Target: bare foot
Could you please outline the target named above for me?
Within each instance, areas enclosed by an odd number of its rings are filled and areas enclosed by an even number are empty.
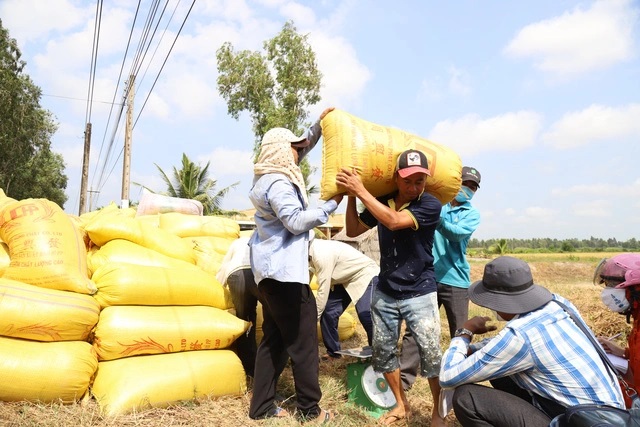
[[[407,414],[397,407],[385,414],[380,420],[382,425],[391,425],[405,420]]]
[[[435,405],[432,414],[431,427],[446,427],[447,425],[444,419],[439,414],[438,409]]]

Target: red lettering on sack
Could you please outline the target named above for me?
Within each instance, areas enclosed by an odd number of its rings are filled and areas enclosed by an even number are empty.
[[[11,220],[30,215],[32,215],[40,209],[34,204],[26,204],[10,211],[9,213]]]

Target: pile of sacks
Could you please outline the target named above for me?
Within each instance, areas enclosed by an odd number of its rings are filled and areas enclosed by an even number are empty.
[[[114,204],[78,217],[66,214],[58,205],[45,199],[13,200],[0,191],[0,378],[4,379],[0,394],[0,401],[77,402],[85,396],[94,396],[104,415],[117,415],[205,396],[241,395],[246,391],[246,376],[237,354],[229,349],[232,343],[251,326],[236,316],[228,292],[215,278],[228,247],[240,236],[239,224],[227,218],[171,212],[140,216],[134,208],[120,209]],[[355,318],[346,312],[341,322],[341,339],[348,339],[355,331]],[[262,331],[260,318],[256,329]]]
[[[78,217],[67,215],[54,203],[44,199],[13,200],[1,193],[0,198],[0,297],[0,376],[3,380],[0,397],[4,401],[74,402],[91,392],[105,415],[114,415],[205,396],[239,395],[246,391],[246,377],[239,359],[229,347],[250,325],[231,313],[228,295],[215,278],[216,269],[233,239],[239,237],[239,226],[231,219],[171,213],[136,218],[134,209],[119,210],[115,205]]]

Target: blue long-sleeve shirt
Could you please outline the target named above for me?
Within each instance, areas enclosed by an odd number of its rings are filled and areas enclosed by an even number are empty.
[[[468,288],[470,284],[470,266],[466,257],[466,251],[470,238],[480,223],[480,212],[468,202],[455,207],[450,204],[443,205],[440,216],[440,222],[436,229],[433,248],[434,268],[437,282],[444,284],[461,288]]]
[[[308,264],[309,236],[308,231],[327,222],[330,214],[337,210],[338,204],[333,200],[325,201],[320,207],[305,210],[302,197],[298,189],[284,174],[270,173],[255,177],[253,186],[250,191],[249,197],[256,210],[254,218],[257,227],[249,241],[251,266],[256,284],[266,278],[270,278],[283,282],[309,283],[309,268]],[[318,121],[308,132],[309,146],[299,152],[300,160],[315,146],[321,135],[320,125]]]

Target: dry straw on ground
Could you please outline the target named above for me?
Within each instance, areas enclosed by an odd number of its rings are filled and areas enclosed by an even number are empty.
[[[112,418],[102,418],[95,400],[87,399],[79,403],[70,405],[17,402],[0,402],[0,426],[22,427],[29,426],[86,426],[99,427],[132,426],[221,426],[228,427],[261,426],[291,426],[300,424],[292,417],[277,420],[253,421],[247,417],[250,396],[249,392],[242,396],[208,400],[204,399]],[[596,334],[610,336],[622,331],[621,345],[630,329],[623,316],[607,311],[599,300],[600,288],[592,284],[593,270],[600,256],[596,254],[572,255],[523,256],[531,265],[535,281],[551,290],[570,299],[579,309]],[[331,362],[320,362],[320,379],[323,395],[321,406],[338,411],[339,415],[331,425],[350,427],[376,425],[376,420],[368,416],[364,410],[347,403],[346,365],[355,361],[347,358]],[[429,426],[432,403],[427,380],[420,377],[407,395],[412,408],[412,417],[405,426]],[[278,391],[284,398],[282,406],[294,410],[294,392],[291,369],[287,367],[280,381]],[[358,325],[356,336],[343,343],[343,348],[357,347],[366,344],[366,338],[362,327]],[[472,260],[472,280],[480,279],[486,260]],[[446,319],[442,320],[442,344],[445,349],[450,339]],[[489,311],[471,304],[470,315],[490,315]],[[449,426],[460,426],[451,413],[447,419]],[[325,351],[320,344],[320,353]]]

